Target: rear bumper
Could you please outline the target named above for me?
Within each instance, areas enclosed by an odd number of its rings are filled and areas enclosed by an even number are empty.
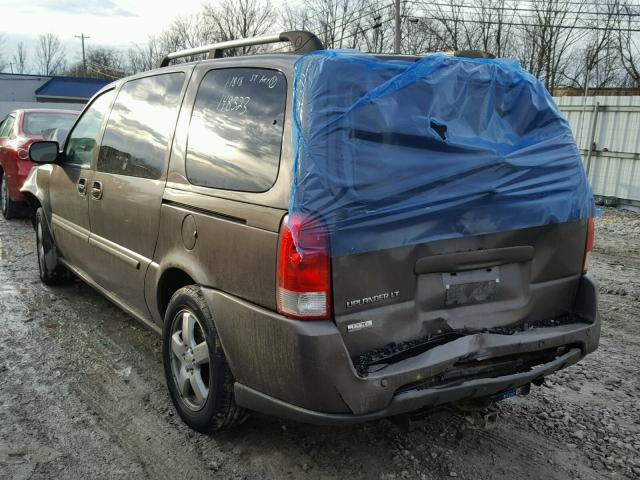
[[[292,420],[321,425],[343,425],[363,422],[413,411],[423,408],[449,403],[462,400],[489,396],[519,387],[573,364],[580,360],[583,356],[579,348],[574,348],[553,361],[543,365],[531,372],[478,380],[474,380],[458,385],[446,387],[406,391],[398,394],[393,397],[389,406],[381,410],[360,415],[324,413],[306,409],[281,401],[238,383],[234,384],[237,403],[249,409]]]
[[[4,173],[10,198],[16,202],[23,202],[26,200],[24,195],[20,190],[22,187],[34,164],[29,160],[16,160],[11,162],[7,162],[4,166]]]
[[[291,419],[320,424],[343,424],[360,422],[460,400],[488,396],[523,385],[577,362],[597,347],[600,333],[600,325],[597,315],[597,292],[594,283],[587,277],[582,277],[574,311],[588,323],[573,323],[554,327],[538,328],[508,335],[485,333],[469,335],[388,366],[382,370],[364,377],[358,375],[336,326],[331,321],[305,322],[290,320],[269,311],[209,288],[203,291],[213,311],[217,329],[236,380],[235,391],[238,404],[250,409]],[[432,382],[425,387],[423,382],[456,369],[458,363],[538,352],[566,346],[560,354],[528,371],[438,384]]]

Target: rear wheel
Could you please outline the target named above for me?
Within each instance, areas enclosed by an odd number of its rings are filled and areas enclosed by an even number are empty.
[[[187,286],[177,291],[171,298],[164,320],[163,343],[163,359],[166,380],[172,400],[180,416],[187,425],[201,433],[225,429],[242,423],[247,415],[245,410],[236,405],[233,390],[234,381],[218,336],[211,313],[198,286]]]
[[[3,215],[5,219],[9,219],[16,218],[21,213],[20,207],[21,207],[20,203],[12,200],[9,195],[7,181],[6,183],[6,178],[3,173],[0,177],[0,207]]]
[[[35,216],[35,224],[39,275],[42,282],[47,285],[57,285],[69,283],[72,278],[71,274],[68,269],[59,263],[56,247],[45,218],[43,209],[41,207],[37,209]]]

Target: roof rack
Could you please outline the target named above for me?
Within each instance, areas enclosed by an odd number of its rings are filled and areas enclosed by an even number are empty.
[[[447,55],[456,57],[477,58],[481,58],[494,59],[496,58],[494,54],[482,51],[476,50],[456,50],[454,51],[445,52]]]
[[[305,31],[289,31],[278,34],[233,40],[226,41],[194,48],[182,50],[167,54],[158,63],[158,68],[167,66],[171,60],[183,57],[195,55],[204,53],[208,53],[207,58],[222,58],[224,49],[283,42],[290,42],[294,48],[293,53],[297,54],[308,53],[318,50],[324,50],[325,48],[322,42],[312,33]]]

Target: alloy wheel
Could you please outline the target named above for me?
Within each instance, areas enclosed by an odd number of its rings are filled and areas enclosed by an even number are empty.
[[[194,313],[188,310],[181,310],[174,318],[172,323],[171,350],[171,357],[172,373],[179,393],[184,403],[190,410],[197,411],[203,408],[209,396],[210,368],[210,361],[209,350],[201,323],[197,318]]]

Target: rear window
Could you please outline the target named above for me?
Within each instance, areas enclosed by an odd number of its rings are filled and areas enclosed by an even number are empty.
[[[286,80],[283,74],[274,70],[249,68],[213,69],[202,80],[196,98],[190,124],[186,160],[186,170],[189,181],[195,185],[235,191],[260,192],[268,190],[273,184],[277,176],[280,156],[286,101]]]
[[[42,112],[32,112],[24,114],[23,129],[26,134],[31,135],[45,136],[47,134],[51,131],[58,129],[62,129],[69,130],[73,125],[78,115],[79,114],[48,113]]]
[[[8,137],[12,131],[15,120],[14,116],[9,116],[2,124],[2,125],[0,129],[0,137]]]

